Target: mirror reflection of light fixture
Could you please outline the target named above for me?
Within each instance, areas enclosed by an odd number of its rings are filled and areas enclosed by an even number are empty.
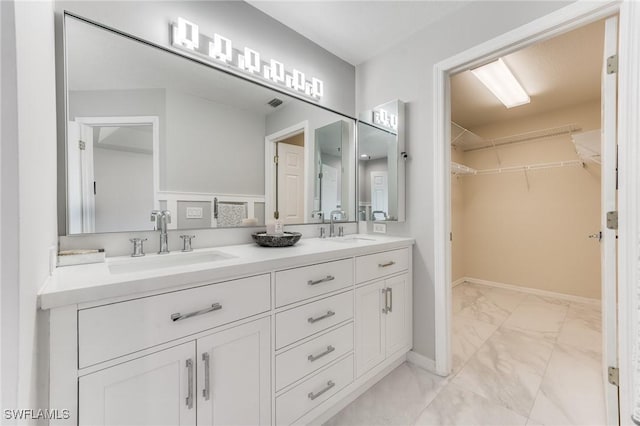
[[[367,154],[361,154],[360,157],[361,159],[365,160],[369,160],[372,158]]]
[[[501,58],[495,61],[471,70],[471,72],[503,103],[508,109],[514,107],[530,103],[530,97]]]

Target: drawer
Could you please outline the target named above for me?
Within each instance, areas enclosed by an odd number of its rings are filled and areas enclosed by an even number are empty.
[[[393,274],[408,269],[409,263],[409,248],[400,249],[358,257],[356,259],[356,282],[360,283]]]
[[[282,306],[343,288],[353,284],[353,259],[345,259],[336,261],[276,272],[275,285],[276,303],[276,307]]]
[[[85,367],[172,340],[179,338],[266,311],[270,310],[270,274],[257,276],[148,297],[78,311],[79,368]],[[178,313],[184,316],[180,319],[174,320],[171,316]]]
[[[353,318],[353,290],[347,292],[316,301],[305,305],[276,314],[276,348],[278,349],[311,335],[322,331],[334,325]]]
[[[276,390],[279,390],[301,378],[329,364],[344,355],[352,351],[354,346],[353,337],[353,323],[350,323],[337,329],[322,335],[308,342],[276,356]]]
[[[302,383],[280,396],[276,398],[276,425],[290,425],[305,414],[325,401],[345,387],[353,381],[353,355],[351,355],[325,370]]]

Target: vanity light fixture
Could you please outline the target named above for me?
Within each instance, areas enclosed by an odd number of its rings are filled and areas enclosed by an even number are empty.
[[[385,110],[382,109],[378,110],[372,110],[372,119],[374,124],[388,128],[397,131],[398,127],[398,116],[390,113]]]
[[[471,72],[503,103],[508,109],[514,107],[530,103],[530,97],[501,58],[495,61],[471,70]]]
[[[195,24],[188,21],[183,18],[178,18],[178,22],[177,26],[173,28],[173,33],[174,43],[180,45],[180,46],[190,50],[194,50],[199,48],[199,27]]]
[[[324,85],[322,80],[314,77],[307,81],[305,73],[297,69],[287,72],[284,64],[273,59],[263,61],[259,52],[248,47],[234,50],[232,40],[215,33],[210,37],[200,33],[197,25],[179,16],[176,23],[171,23],[172,46],[188,51],[210,62],[218,63],[222,62],[226,66],[231,67],[276,84],[284,86],[288,89],[305,95],[313,99],[318,100],[324,96]],[[202,39],[204,46],[199,46]]]

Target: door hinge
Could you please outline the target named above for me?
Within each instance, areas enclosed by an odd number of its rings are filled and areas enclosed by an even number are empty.
[[[619,386],[619,369],[616,367],[608,367],[608,380],[610,384],[617,386]]]
[[[453,235],[451,231],[449,236],[450,238],[451,243],[453,240]]]
[[[277,164],[278,164],[279,158],[280,157],[276,155],[275,157],[274,155],[274,163]]]
[[[86,148],[86,143],[84,141],[80,140],[79,141],[78,145],[80,150],[85,150]]]
[[[607,228],[609,229],[616,230],[618,229],[618,212],[616,211],[609,211],[611,212],[607,212],[606,217]]]
[[[618,72],[618,56],[616,53],[615,55],[609,56],[607,59],[607,74],[613,74]]]

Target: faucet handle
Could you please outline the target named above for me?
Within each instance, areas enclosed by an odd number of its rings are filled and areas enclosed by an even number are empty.
[[[193,251],[193,249],[191,245],[192,239],[195,238],[195,235],[180,235],[180,237],[183,241],[183,247],[182,252],[188,252]]]
[[[145,256],[143,245],[144,242],[147,241],[147,238],[133,238],[129,240],[129,241],[133,243],[133,252],[130,257],[140,257]]]
[[[338,237],[343,237],[344,235],[344,228],[343,226],[339,226],[338,229]]]

